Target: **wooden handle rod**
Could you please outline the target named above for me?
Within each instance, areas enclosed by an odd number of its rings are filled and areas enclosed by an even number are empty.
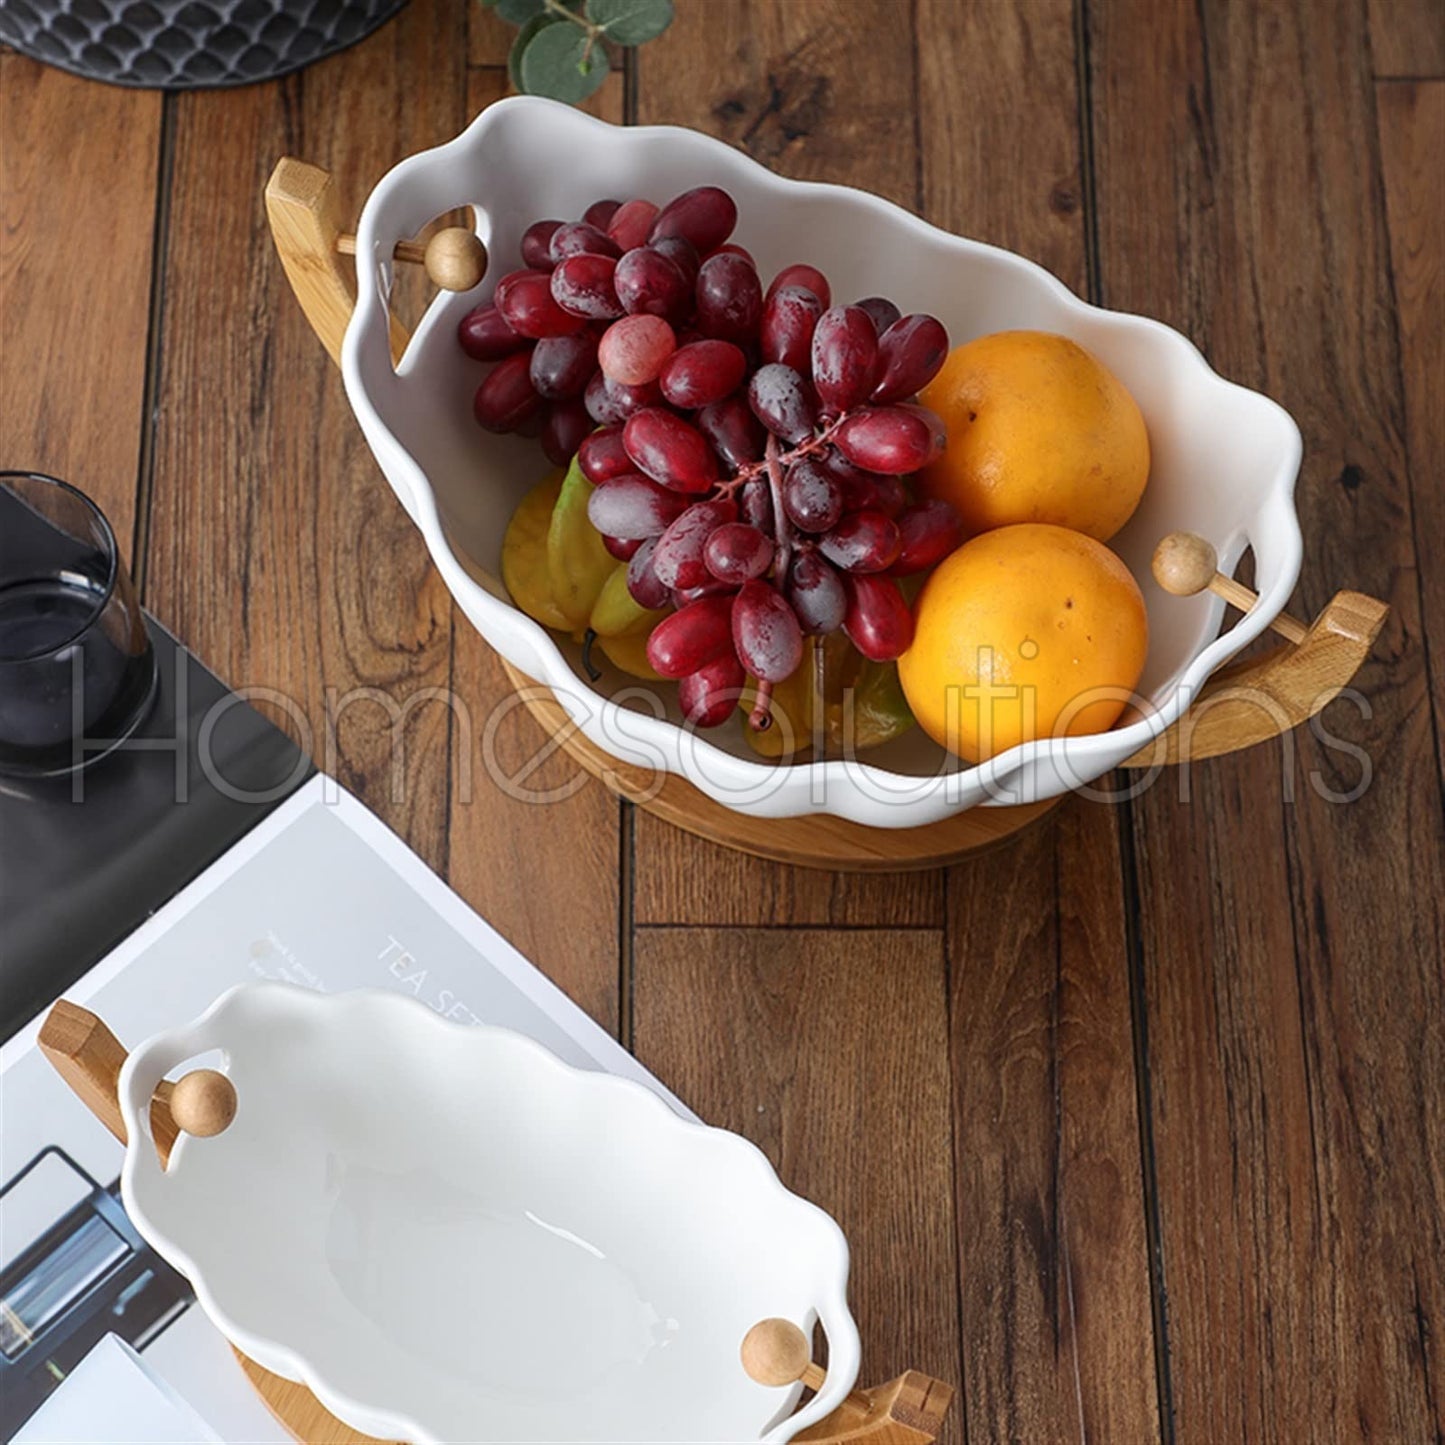
[[[467,291],[479,284],[486,270],[487,254],[483,242],[466,227],[449,227],[439,231],[425,244],[410,240],[398,241],[392,254],[397,261],[424,265],[432,282],[440,288],[453,291]],[[335,248],[340,255],[356,255],[356,236],[345,232],[336,235]]]
[[[1219,571],[1216,549],[1205,539],[1189,532],[1174,532],[1162,539],[1153,555],[1152,570],[1156,581],[1165,591],[1178,596],[1190,596],[1207,589],[1246,614],[1258,604],[1258,594],[1243,584]],[[1290,614],[1281,613],[1268,623],[1272,629],[1297,646],[1305,640],[1308,628]]]

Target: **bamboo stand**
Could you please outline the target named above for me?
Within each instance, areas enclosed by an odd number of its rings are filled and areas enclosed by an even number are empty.
[[[853,1392],[829,1417],[795,1437],[796,1441],[827,1445],[931,1445],[954,1395],[952,1387],[911,1370],[877,1389]],[[62,999],[51,1008],[39,1035],[40,1050],[80,1100],[123,1145],[126,1138],[118,1097],[118,1080],[127,1052],[100,1017]],[[151,1103],[151,1131],[164,1165],[181,1131],[205,1137],[223,1132],[235,1113],[235,1091],[227,1077],[211,1070],[200,1070],[158,1087]],[[296,1439],[309,1445],[383,1445],[349,1427],[325,1409],[305,1385],[281,1378],[235,1350],[245,1374],[277,1419]],[[809,1360],[807,1338],[787,1321],[761,1321],[740,1344],[743,1368],[762,1384],[779,1387],[801,1380],[810,1389],[820,1389],[826,1373]]]
[[[547,689],[504,662],[509,678],[541,725],[575,760],[614,791],[681,828],[729,847],[794,865],[849,871],[899,872],[940,866],[1002,843],[1062,801],[1060,797],[1020,806],[976,807],[925,826],[897,830],[871,827],[824,815],[762,820],[742,815],[716,802],[675,774],[659,781],[650,771],[624,764],[583,736]],[[1286,644],[1217,673],[1186,716],[1123,765],[1142,768],[1217,755],[1265,741],[1305,721],[1347,685],[1365,658],[1388,613],[1384,604],[1356,592],[1339,592],[1310,626],[1285,618],[1277,624]],[[285,157],[278,163],[265,190],[268,215],[277,251],[302,310],[333,360],[339,362],[342,339],[355,302],[354,239],[343,231],[339,200],[326,170]],[[485,253],[478,238],[454,230],[439,233],[426,248],[403,241],[395,252],[399,260],[423,260],[434,284],[455,290],[471,289],[485,274]],[[1209,587],[1246,611],[1257,599],[1252,591],[1213,570],[1201,581],[1202,540],[1175,533],[1179,547],[1166,560],[1194,566],[1180,577],[1180,594]],[[392,317],[392,353],[399,357],[408,338]]]

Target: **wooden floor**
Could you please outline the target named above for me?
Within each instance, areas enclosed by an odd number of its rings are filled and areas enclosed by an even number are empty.
[[[503,695],[500,666],[454,608],[354,426],[338,379],[289,296],[264,234],[261,187],[285,151],[331,166],[356,202],[396,159],[444,139],[505,90],[505,30],[475,3],[419,0],[361,46],[277,85],[166,98],[91,85],[1,54],[4,324],[0,457],[69,477],[98,496],[133,549],[146,603],[227,680],[294,698],[288,726],[440,873],[706,1117],[755,1138],[790,1182],[836,1214],[851,1238],[867,1377],[916,1366],[962,1386],[947,1441],[1421,1442],[1445,1439],[1445,826],[1445,310],[1445,11],[1436,0],[680,0],[678,23],[600,94],[601,114],[714,132],[782,172],[876,190],[946,227],[1035,257],[1086,297],[1180,327],[1224,374],[1276,396],[1300,422],[1307,448],[1298,494],[1307,558],[1295,611],[1313,612],[1341,585],[1386,598],[1394,611],[1356,697],[1331,705],[1317,734],[1202,766],[1119,808],[1073,800],[1012,847],[946,872],[896,878],[814,875],[723,853],[620,804],[556,755],[526,780],[557,793],[545,806],[503,795],[430,689],[454,688],[480,710]],[[328,750],[325,701],[360,686],[411,707],[402,760],[376,701],[348,705]],[[535,762],[541,736],[518,710],[495,739],[502,765],[519,773]]]

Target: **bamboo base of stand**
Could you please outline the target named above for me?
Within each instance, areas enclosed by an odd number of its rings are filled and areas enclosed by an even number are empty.
[[[285,1379],[266,1370],[240,1351],[232,1349],[248,1380],[277,1421],[298,1441],[306,1445],[400,1445],[400,1442],[383,1442],[354,1430],[329,1412],[305,1385]]]
[[[857,872],[898,872],[939,867],[1000,845],[1063,801],[1057,797],[1026,805],[973,808],[930,825],[903,829],[876,828],[821,814],[775,819],[746,816],[716,802],[683,778],[624,763],[589,740],[572,721],[549,689],[504,661],[509,680],[545,732],[590,773],[616,793],[679,828],[719,844],[774,861],[810,868]]]

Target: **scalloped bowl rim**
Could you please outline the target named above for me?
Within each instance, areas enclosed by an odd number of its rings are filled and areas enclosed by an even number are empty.
[[[928,825],[976,804],[958,801],[963,790],[982,788],[981,806],[1027,801],[1012,793],[1025,770],[1050,772],[1059,782],[1042,787],[1037,796],[1054,796],[1087,784],[1152,742],[1184,713],[1211,673],[1260,635],[1283,609],[1301,570],[1302,539],[1292,498],[1302,456],[1302,440],[1295,420],[1271,398],[1218,375],[1190,339],[1158,320],[1091,305],[1042,267],[1011,251],[944,231],[878,195],[842,185],[783,178],[720,140],[672,126],[619,127],[551,101],[513,96],[485,108],[459,136],[441,146],[415,153],[388,172],[369,196],[357,230],[358,275],[364,258],[372,258],[377,285],[362,284],[343,345],[342,367],[347,395],[385,474],[418,527],[448,587],[489,643],[508,656],[493,632],[515,631],[540,666],[528,670],[549,687],[589,740],[625,762],[624,748],[663,759],[667,771],[681,775],[726,807],[760,816],[834,815],[885,828]],[[1069,312],[1126,323],[1164,346],[1184,349],[1201,383],[1271,408],[1285,443],[1257,512],[1268,515],[1284,562],[1251,611],[1220,635],[1225,604],[1211,599],[1207,625],[1209,640],[1166,685],[1163,701],[1132,722],[1100,734],[1038,740],[1014,746],[982,764],[922,778],[853,759],[775,765],[748,761],[667,720],[624,709],[580,680],[547,628],[473,581],[447,539],[434,492],[422,468],[381,418],[368,392],[367,352],[375,364],[378,342],[386,336],[393,239],[379,236],[378,211],[384,195],[414,173],[469,155],[503,114],[526,111],[565,112],[569,123],[617,144],[684,135],[784,198],[800,192],[840,196],[914,234],[943,239],[960,250],[1002,262],[1047,291]],[[435,329],[443,308],[431,305],[395,372],[402,380]],[[739,794],[762,789],[760,801],[746,804],[717,790],[719,775],[740,779]],[[1249,542],[1238,533],[1220,548],[1222,570],[1228,574]],[[900,781],[909,792],[905,806],[879,807],[881,800],[896,804]]]

